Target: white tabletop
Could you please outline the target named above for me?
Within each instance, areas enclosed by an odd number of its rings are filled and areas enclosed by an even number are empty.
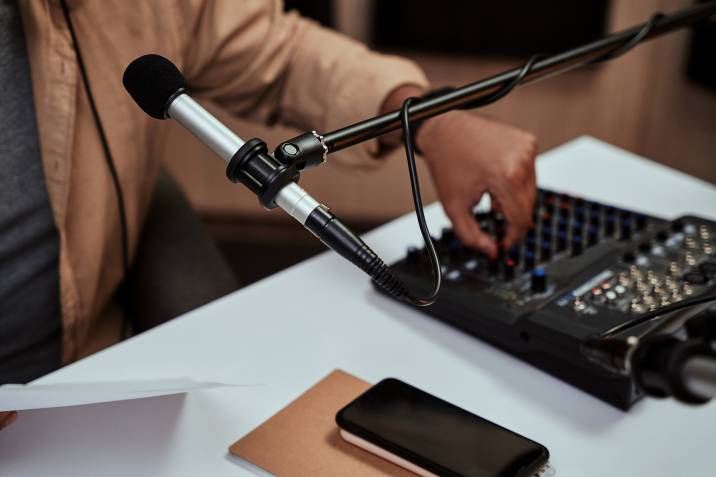
[[[197,392],[188,395],[68,408],[23,412],[15,424],[0,433],[0,476],[199,475],[224,476],[255,475],[227,452],[226,448],[337,367],[374,382],[388,376],[395,376],[548,446],[557,476],[713,476],[713,444],[716,440],[716,404],[690,408],[671,401],[643,400],[626,414],[539,370],[427,316],[375,293],[365,275],[332,253],[325,253],[201,308],[171,322],[42,378],[41,383],[104,380],[133,380],[162,377],[188,376],[201,380],[258,383],[262,386]],[[539,185],[665,217],[690,213],[716,219],[716,190],[714,186],[584,136],[542,155],[538,163]],[[414,217],[408,214],[366,235],[366,241],[389,262],[401,257],[407,245],[421,242]],[[436,231],[447,222],[439,206],[431,205],[427,213],[432,230]]]

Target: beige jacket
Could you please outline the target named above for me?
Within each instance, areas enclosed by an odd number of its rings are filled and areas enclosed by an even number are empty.
[[[382,102],[393,89],[404,84],[427,85],[421,69],[406,60],[378,55],[359,44],[292,13],[285,14],[280,0],[68,0],[92,89],[118,171],[126,203],[131,254],[134,250],[159,167],[158,158],[167,123],[149,118],[133,102],[120,83],[124,68],[137,56],[153,52],[168,57],[183,71],[196,98],[213,100],[235,114],[268,122],[278,120],[308,130],[328,131],[377,113]],[[75,360],[95,321],[122,278],[121,243],[116,198],[79,75],[77,63],[59,0],[20,0],[31,71],[42,158],[48,191],[60,240],[60,272],[64,363]]]

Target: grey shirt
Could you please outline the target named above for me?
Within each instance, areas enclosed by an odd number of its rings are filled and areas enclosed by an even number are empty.
[[[61,335],[61,318],[59,300],[59,238],[54,222],[44,178],[38,140],[30,71],[20,13],[15,0],[0,0],[0,384],[11,382],[27,382],[60,367]]]

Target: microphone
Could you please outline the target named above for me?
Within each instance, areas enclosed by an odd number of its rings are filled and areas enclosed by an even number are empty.
[[[678,337],[673,334],[649,334],[638,336],[632,335],[608,338],[595,336],[585,339],[580,348],[584,356],[610,373],[632,377],[637,387],[646,395],[663,398],[670,396],[681,402],[691,404],[703,404],[716,396],[716,313],[705,312],[691,318],[684,323],[683,337]]]
[[[362,240],[347,227],[325,206],[317,201],[296,183],[300,175],[295,165],[285,164],[277,160],[269,153],[265,142],[257,138],[244,141],[194,100],[190,96],[184,76],[171,61],[159,55],[149,54],[137,58],[128,65],[123,76],[123,86],[143,111],[152,117],[162,120],[170,118],[175,120],[228,163],[226,176],[233,182],[241,182],[257,195],[261,204],[267,209],[279,207],[289,214],[330,248],[363,270],[385,291],[397,298],[406,298],[407,288],[403,282]]]

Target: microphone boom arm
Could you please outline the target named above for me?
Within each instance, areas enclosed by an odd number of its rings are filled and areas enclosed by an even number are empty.
[[[640,42],[658,37],[677,30],[716,19],[716,0],[692,6],[668,15],[658,15],[644,23],[554,55],[541,57],[532,64],[526,73],[521,66],[415,103],[408,110],[411,123],[427,119],[449,111],[468,107],[481,101],[517,80],[522,85],[531,83],[567,72],[580,67],[619,56]],[[300,170],[317,166],[325,162],[327,155],[396,130],[401,128],[400,111],[393,111],[323,134],[314,131],[301,134],[278,145],[274,152],[275,157],[286,164],[294,164]]]

